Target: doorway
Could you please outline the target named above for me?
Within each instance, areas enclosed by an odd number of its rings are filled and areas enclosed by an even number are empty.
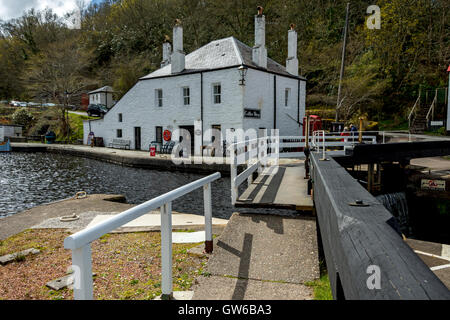
[[[191,148],[191,155],[195,154],[194,153],[194,126],[181,126],[178,128],[188,131],[189,134],[184,137],[180,135],[179,140],[181,143],[185,137],[186,141],[185,143],[187,143]]]
[[[137,150],[141,150],[141,127],[134,127],[134,131],[135,145],[135,149]]]

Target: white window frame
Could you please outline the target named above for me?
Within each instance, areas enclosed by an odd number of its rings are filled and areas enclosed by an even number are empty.
[[[221,83],[213,83],[212,86],[212,99],[213,104],[221,104],[222,102],[222,87]],[[221,88],[220,89],[219,93],[215,93],[215,88],[217,87]],[[216,97],[219,97],[219,102],[216,102]]]
[[[289,107],[289,105],[291,94],[291,89],[289,88],[285,88],[284,100],[285,102],[285,107]]]
[[[161,88],[157,88],[159,89],[155,89],[155,103],[156,107],[163,107],[163,89]],[[159,93],[161,93],[161,97],[159,97]]]
[[[186,87],[182,87],[182,94],[183,104],[184,106],[188,106],[191,105],[190,87],[188,86],[184,86]],[[185,90],[187,90],[187,96],[185,91]],[[187,102],[186,104],[186,100],[187,98]]]

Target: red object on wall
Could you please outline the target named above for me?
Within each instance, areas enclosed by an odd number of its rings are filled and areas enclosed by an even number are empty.
[[[155,157],[156,155],[156,146],[151,146],[150,149],[150,157]]]
[[[171,131],[167,130],[165,130],[163,134],[163,137],[165,141],[170,141],[171,139]]]
[[[309,135],[312,136],[313,132],[318,130],[322,130],[322,121],[320,117],[316,115],[310,115],[309,118]],[[306,130],[306,117],[304,117],[303,122],[303,130],[302,134],[304,137],[306,133],[305,128]]]
[[[450,72],[450,65],[447,70],[447,72]]]

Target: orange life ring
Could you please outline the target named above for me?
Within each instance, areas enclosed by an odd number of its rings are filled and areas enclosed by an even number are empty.
[[[166,141],[170,141],[171,139],[171,131],[167,130],[165,130],[163,134],[164,140]]]

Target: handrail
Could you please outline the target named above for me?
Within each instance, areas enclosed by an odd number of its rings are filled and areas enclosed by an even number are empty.
[[[77,299],[89,300],[93,298],[92,286],[92,279],[91,252],[90,243],[107,233],[112,231],[133,220],[157,208],[161,208],[161,244],[163,271],[163,277],[162,286],[163,296],[170,297],[172,293],[172,249],[171,232],[172,228],[171,215],[171,202],[176,199],[201,187],[204,188],[205,235],[206,252],[212,252],[212,218],[211,195],[211,182],[221,178],[221,174],[218,172],[183,186],[157,197],[142,204],[127,210],[105,221],[76,233],[68,237],[64,241],[64,248],[72,250],[72,262],[74,269],[79,274],[75,276],[74,293],[74,298]]]
[[[415,109],[420,100],[420,96],[419,96],[416,101],[408,116],[409,121],[410,120]]]
[[[420,104],[420,93],[415,103],[408,116],[408,127],[410,131],[411,125],[411,118],[415,110],[417,105],[418,105],[419,102]]]
[[[429,116],[431,111],[434,110],[435,105],[437,98],[437,96],[435,96],[431,105],[427,113],[426,117],[427,123],[429,120]]]

